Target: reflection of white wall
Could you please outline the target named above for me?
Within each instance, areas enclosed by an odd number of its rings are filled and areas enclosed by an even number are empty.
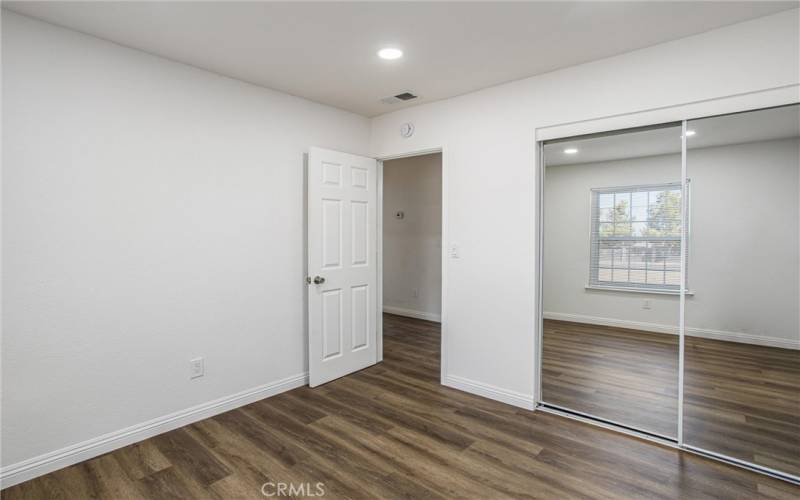
[[[383,277],[384,311],[413,316],[436,321],[440,319],[441,305],[441,234],[442,186],[441,153],[388,161],[384,162],[384,193],[383,238],[384,272]],[[406,214],[403,220],[395,219],[395,214],[399,210]]]
[[[686,333],[782,346],[796,345],[800,340],[800,318],[797,313],[800,302],[800,251],[797,219],[800,208],[800,140],[788,139],[688,151],[687,160],[688,174],[691,180],[691,222],[689,286],[694,293],[686,302]],[[588,279],[589,253],[589,192],[591,188],[678,181],[680,177],[680,155],[670,155],[547,168],[545,186],[544,310],[552,318],[603,323],[662,331],[678,325],[678,298],[671,296],[583,289]],[[644,300],[650,301],[651,309],[643,309]]]

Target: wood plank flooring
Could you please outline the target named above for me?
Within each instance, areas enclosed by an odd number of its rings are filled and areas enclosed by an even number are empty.
[[[800,476],[800,351],[698,338],[686,337],[684,438],[688,444]],[[602,326],[545,320],[543,349],[543,399],[550,403],[668,436],[676,436],[678,343],[676,336]]]
[[[678,393],[678,336],[662,335],[633,330],[551,320],[545,320],[543,334],[542,391],[543,401],[672,438],[677,437]]]
[[[324,484],[325,498],[488,499],[517,498],[800,498],[800,487],[726,465],[546,413],[523,410],[441,386],[439,382],[439,328],[434,323],[385,315],[385,362],[315,389],[304,387],[202,421],[4,490],[3,498],[183,499],[266,498],[260,493],[263,483]]]
[[[698,338],[687,337],[685,356],[685,442],[689,444],[800,476],[800,351]]]

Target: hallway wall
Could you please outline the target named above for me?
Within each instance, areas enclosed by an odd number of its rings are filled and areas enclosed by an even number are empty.
[[[384,162],[383,241],[383,311],[439,322],[441,313],[442,215],[442,155],[438,153],[393,160]],[[400,219],[395,216],[398,211],[404,212],[404,218]]]

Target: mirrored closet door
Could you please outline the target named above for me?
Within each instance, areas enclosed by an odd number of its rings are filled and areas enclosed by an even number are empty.
[[[800,483],[800,104],[789,105],[639,128],[551,140],[542,143],[541,315],[539,408],[612,426],[762,472]]]
[[[800,285],[800,109],[795,105],[688,121],[686,171],[690,195],[687,286],[690,292],[685,299],[684,443],[688,446],[800,478]]]
[[[673,440],[678,436],[678,392],[681,225],[681,123],[548,142],[544,147],[543,312],[541,399],[549,407]]]

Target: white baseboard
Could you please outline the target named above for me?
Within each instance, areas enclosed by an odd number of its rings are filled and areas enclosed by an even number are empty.
[[[0,487],[5,488],[97,456],[151,437],[207,418],[304,385],[308,384],[308,373],[302,373],[183,410],[104,435],[14,464],[4,467],[0,471]]]
[[[640,330],[649,332],[679,335],[678,325],[667,325],[599,317],[575,314],[552,312],[544,312],[543,317],[547,319],[630,329]],[[800,341],[735,332],[689,327],[685,327],[685,335],[690,336],[725,341],[798,350],[800,346]]]
[[[605,326],[640,330],[649,332],[679,335],[679,330],[677,325],[663,325],[654,323],[640,322],[576,314],[553,312],[543,312],[543,318],[547,319]]]
[[[408,317],[424,320],[441,323],[441,316],[438,314],[408,309],[390,306],[383,306],[383,312]]]
[[[518,407],[530,410],[534,410],[534,399],[533,395],[524,394],[493,386],[454,375],[446,375],[443,380],[443,385],[463,391],[472,394],[491,399]]]

